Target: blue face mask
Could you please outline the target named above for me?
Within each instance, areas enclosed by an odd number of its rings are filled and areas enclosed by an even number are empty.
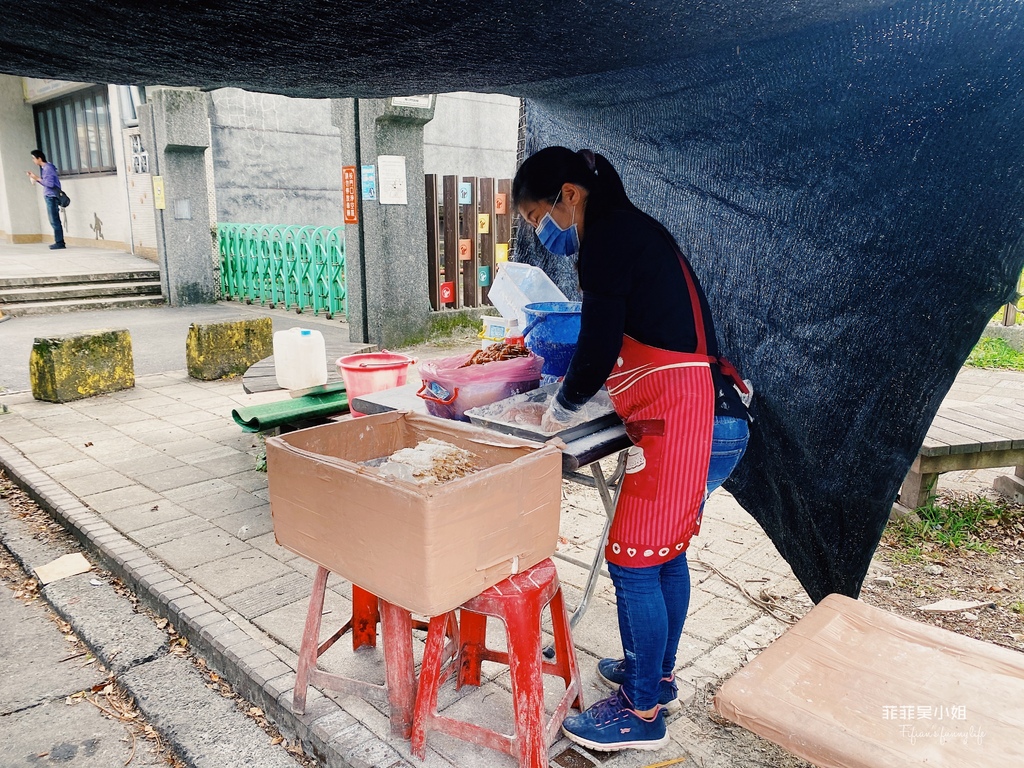
[[[549,212],[544,215],[535,231],[542,245],[548,250],[554,254],[567,256],[575,254],[579,251],[580,243],[577,227],[574,222],[575,212],[575,206],[573,212],[573,223],[566,229],[561,228],[554,220]],[[558,201],[558,197],[556,197],[555,205]]]

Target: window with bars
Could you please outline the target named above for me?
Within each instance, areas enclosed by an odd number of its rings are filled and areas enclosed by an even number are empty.
[[[106,86],[97,86],[34,106],[36,131],[39,147],[57,168],[61,176],[97,173],[110,173],[116,171],[113,151],[110,122],[108,91]]]

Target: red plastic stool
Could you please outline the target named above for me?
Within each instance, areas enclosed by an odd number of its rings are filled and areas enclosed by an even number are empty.
[[[488,660],[509,665],[515,718],[514,735],[501,734],[474,724],[456,720],[437,714],[438,690],[456,666],[445,666],[446,630],[454,620],[451,615],[435,617],[430,621],[415,708],[411,737],[413,754],[425,759],[427,731],[437,731],[517,757],[521,768],[546,768],[548,747],[554,742],[571,705],[583,710],[582,688],[568,620],[554,562],[548,559],[524,572],[506,579],[461,606],[459,631],[461,635],[457,685],[479,685],[481,661]],[[566,682],[566,692],[549,721],[545,723],[543,673],[561,677]],[[508,653],[486,648],[486,616],[501,618],[507,629]],[[550,662],[542,660],[541,618],[545,606],[550,606],[556,659]]]
[[[313,685],[334,691],[389,702],[392,734],[409,739],[416,692],[416,680],[412,647],[412,628],[427,628],[423,622],[415,622],[408,611],[385,601],[354,584],[352,590],[353,614],[351,619],[323,643],[318,642],[329,570],[320,566],[315,577],[299,655],[292,709],[299,714],[304,713],[308,686]],[[379,685],[323,671],[317,668],[317,659],[346,633],[352,631],[353,651],[365,646],[376,646],[378,620],[384,644],[385,684]]]

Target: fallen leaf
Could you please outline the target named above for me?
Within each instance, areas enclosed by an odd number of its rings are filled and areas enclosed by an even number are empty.
[[[272,745],[278,745],[284,742],[284,738],[280,736],[276,736],[270,740]]]
[[[93,443],[91,441],[89,442],[84,443],[84,447],[93,447]]]
[[[250,707],[249,714],[255,717],[263,716],[264,712],[260,708],[256,707]]]
[[[168,624],[168,620],[165,618],[161,618],[156,621],[156,625],[158,629],[164,629]]]
[[[995,585],[990,585],[985,588],[989,592],[994,592],[996,593],[1004,591],[1009,591],[1009,588],[1004,584],[999,584]]]

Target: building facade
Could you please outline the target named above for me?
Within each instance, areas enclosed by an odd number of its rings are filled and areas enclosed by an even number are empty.
[[[146,99],[146,88],[31,79],[0,75],[0,241],[16,243],[53,242],[41,188],[26,177],[25,171],[35,171],[29,151],[38,146],[58,168],[63,186],[73,203],[64,211],[66,240],[69,246],[94,246],[127,251],[156,260],[157,255],[152,176],[148,153],[140,135],[136,107]],[[221,89],[210,93],[211,148],[206,155],[211,222],[323,226],[342,224],[341,165],[344,152],[338,128],[332,125],[330,101],[251,93],[237,89]],[[508,96],[456,93],[437,96],[434,119],[424,128],[424,167],[425,173],[509,177],[515,169],[519,101]]]
[[[139,141],[135,107],[141,97],[141,89],[115,86],[0,76],[0,238],[12,243],[53,242],[41,187],[30,182],[24,171],[36,171],[29,152],[39,147],[60,171],[62,186],[73,202],[65,211],[66,242],[71,246],[94,246],[129,251],[155,259],[155,239],[151,181]]]

